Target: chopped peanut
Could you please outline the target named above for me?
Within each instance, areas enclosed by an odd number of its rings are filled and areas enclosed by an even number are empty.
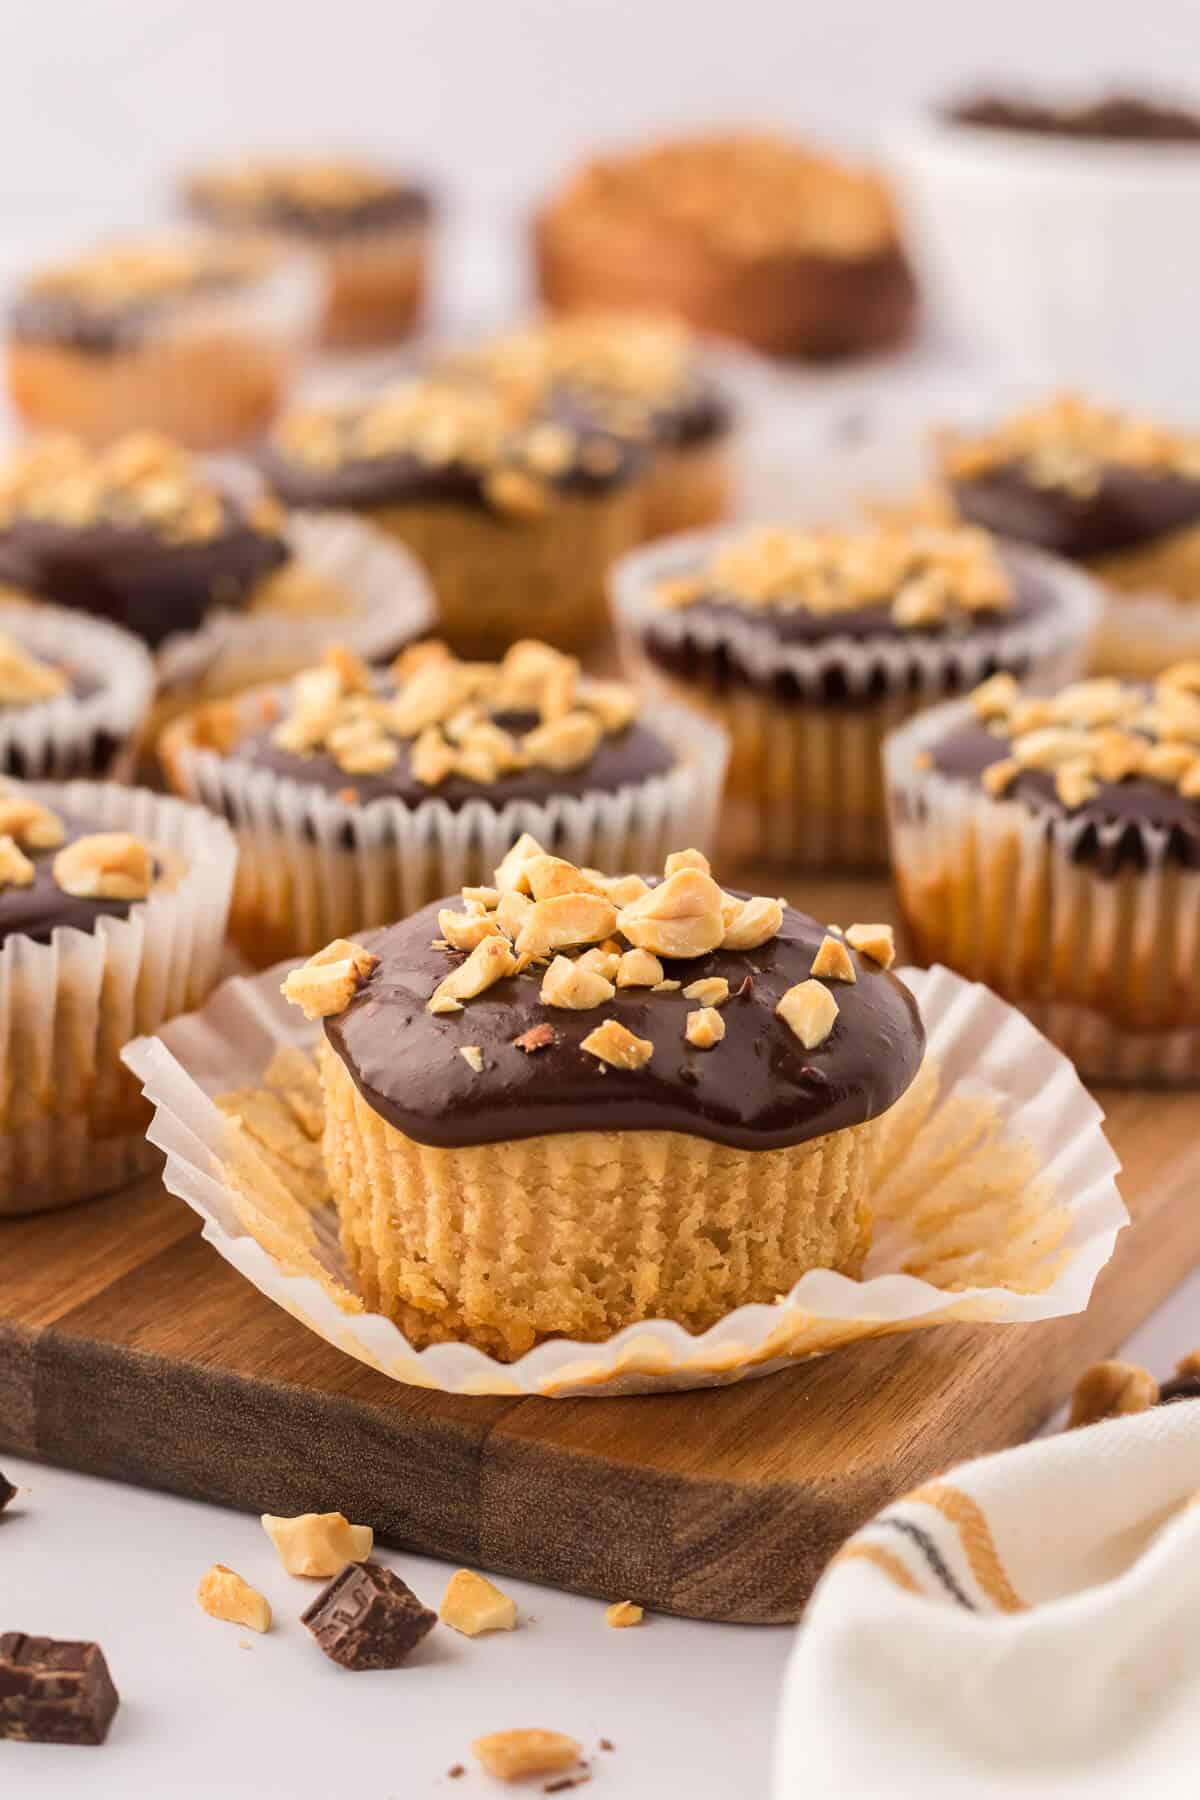
[[[251,1586],[238,1574],[224,1565],[216,1564],[211,1567],[202,1578],[197,1590],[197,1599],[200,1606],[210,1616],[263,1633],[270,1631],[272,1620],[271,1608],[265,1597]]]
[[[789,988],[778,1002],[775,1010],[807,1049],[816,1048],[827,1039],[832,1029],[839,1010],[835,998],[819,980],[808,979]]]
[[[595,971],[583,968],[581,963],[558,954],[549,966],[542,980],[539,997],[542,1004],[567,1009],[586,1010],[611,1000],[615,992],[614,984]]]
[[[475,1739],[471,1747],[473,1753],[489,1774],[506,1781],[515,1781],[531,1775],[550,1774],[570,1768],[580,1759],[581,1747],[577,1740],[558,1732],[529,1728],[497,1732]]]
[[[810,973],[814,976],[829,980],[838,980],[854,984],[857,978],[854,966],[845,944],[840,938],[826,934],[814,958]]]
[[[702,1007],[687,1016],[685,1031],[687,1041],[696,1048],[711,1049],[725,1037],[725,1023],[719,1012],[713,1007]]]
[[[639,1038],[615,1019],[610,1018],[597,1027],[582,1040],[580,1047],[583,1051],[616,1068],[635,1071],[645,1064],[653,1054],[653,1044],[647,1040]]]
[[[272,1541],[287,1572],[297,1576],[327,1578],[340,1572],[347,1563],[367,1561],[373,1547],[373,1532],[370,1526],[351,1525],[341,1512],[309,1513],[289,1518],[262,1514],[261,1523]]]
[[[300,1006],[306,1018],[315,1019],[333,1015],[344,1010],[357,991],[378,965],[378,957],[353,941],[338,939],[308,959],[306,963],[290,971],[279,990],[290,1003]]]
[[[466,1569],[459,1569],[452,1577],[445,1591],[439,1610],[440,1621],[471,1638],[492,1631],[511,1631],[516,1626],[517,1610],[515,1601],[484,1576]]]

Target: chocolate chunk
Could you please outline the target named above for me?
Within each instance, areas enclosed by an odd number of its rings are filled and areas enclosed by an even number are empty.
[[[350,1671],[399,1667],[437,1622],[436,1614],[424,1606],[398,1576],[377,1562],[350,1563],[322,1592],[301,1617],[327,1656]]]
[[[120,1701],[102,1652],[96,1643],[51,1640],[10,1632],[0,1635],[0,1740],[87,1745],[103,1744]]]
[[[17,1489],[8,1481],[1,1471],[0,1474],[0,1511],[3,1511],[15,1496]]]

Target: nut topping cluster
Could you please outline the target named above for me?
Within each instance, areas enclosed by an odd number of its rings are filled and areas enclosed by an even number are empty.
[[[269,266],[272,254],[261,244],[223,242],[215,238],[199,237],[186,240],[143,241],[111,244],[72,261],[42,271],[28,284],[29,294],[74,299],[98,308],[116,308],[185,299],[200,291],[258,278]]]
[[[764,526],[723,545],[706,566],[686,576],[663,580],[655,592],[660,606],[683,609],[703,599],[730,600],[749,609],[803,609],[825,616],[888,603],[893,621],[902,628],[920,629],[1007,611],[1012,600],[1012,586],[987,533],[972,527],[886,526],[852,531]]]
[[[688,850],[667,857],[663,879],[654,886],[635,875],[611,877],[548,854],[528,833],[506,855],[489,887],[463,889],[463,910],[441,909],[434,949],[470,951],[437,983],[426,1005],[432,1015],[457,1015],[500,980],[529,972],[540,981],[539,1000],[549,1010],[590,1011],[605,1007],[622,987],[681,994],[696,1005],[684,1018],[684,1037],[695,1049],[714,1050],[727,1035],[723,1007],[754,992],[751,974],[734,993],[725,977],[709,975],[686,984],[665,978],[661,958],[693,960],[718,949],[753,950],[768,942],[783,926],[783,902],[761,896],[743,900],[722,891],[701,852]],[[847,945],[887,969],[895,956],[890,926],[858,923],[844,932],[830,926],[814,958],[809,976],[782,995],[775,1011],[807,1049],[817,1048],[830,1035],[839,1012],[831,984],[855,982],[858,976]],[[378,962],[364,947],[339,940],[289,974],[281,991],[311,1018],[341,1012]],[[582,1039],[580,1049],[608,1067],[635,1071],[651,1059],[655,1046],[611,1016],[603,1019]],[[559,1041],[549,1019],[513,1038],[513,1047],[529,1056]],[[487,1067],[478,1045],[461,1045],[460,1054],[475,1073]]]
[[[948,436],[942,447],[943,468],[950,479],[967,482],[1013,466],[1035,485],[1085,498],[1097,491],[1105,469],[1115,466],[1140,471],[1179,475],[1200,480],[1200,439],[1096,404],[1077,393],[1064,392],[1043,405],[1023,411],[984,436],[970,439]]]
[[[253,158],[196,176],[190,185],[194,197],[220,205],[253,210],[282,203],[317,212],[335,213],[391,196],[396,190],[396,180],[364,164],[333,158],[308,161],[289,161]]]
[[[66,834],[61,818],[16,786],[0,786],[0,888],[31,886],[35,878],[35,863],[25,852],[58,849],[53,866],[54,881],[61,891],[75,898],[136,901],[148,897],[155,880],[154,856],[148,846],[130,833],[108,832],[86,835],[60,849]]]
[[[0,530],[22,519],[78,529],[100,524],[153,530],[167,545],[213,540],[227,527],[228,502],[197,458],[158,432],[130,432],[100,451],[89,448],[82,440],[64,434],[41,437],[13,455],[0,471]],[[255,529],[275,535],[283,520],[277,504],[264,496],[248,509],[244,519]]]
[[[1103,786],[1134,778],[1155,781],[1177,790],[1184,798],[1200,800],[1200,661],[1176,663],[1151,686],[1103,677],[1074,683],[1050,698],[1024,696],[1012,675],[998,674],[975,690],[970,700],[976,715],[995,735],[1009,740],[1009,754],[985,768],[981,780],[993,797],[1004,795],[1024,770],[1037,769],[1053,774],[1056,797],[1070,811],[1094,799]]]
[[[892,206],[884,185],[873,174],[812,154],[781,136],[747,133],[670,141],[628,154],[594,160],[576,177],[554,207],[583,229],[603,229],[624,220],[644,229],[686,235],[719,254],[739,259],[811,253],[854,258],[883,250],[895,239],[896,229]]]
[[[0,634],[0,706],[22,706],[56,698],[68,690],[70,684],[66,673],[56,665],[43,661],[6,634]]]
[[[344,466],[397,457],[408,458],[430,470],[460,469],[475,476],[488,503],[497,511],[517,518],[545,513],[564,478],[577,470],[603,479],[616,473],[623,459],[621,449],[609,435],[574,428],[537,412],[538,395],[515,384],[456,377],[448,373],[397,383],[382,390],[371,402],[308,408],[290,413],[278,427],[274,441],[284,456],[313,471],[332,472]]]
[[[342,645],[329,646],[320,665],[295,678],[289,712],[272,734],[276,746],[299,757],[323,751],[348,775],[379,775],[398,765],[401,743],[409,744],[412,778],[433,790],[452,775],[486,786],[515,771],[538,768],[565,774],[591,760],[604,736],[625,730],[635,716],[636,696],[626,684],[581,679],[577,661],[534,639],[513,644],[499,664],[458,661],[442,642],[421,643],[403,651],[391,666],[392,693],[375,684],[367,667]],[[515,715],[537,720],[524,730],[508,730],[496,720]],[[465,940],[454,945],[469,950],[474,944]]]

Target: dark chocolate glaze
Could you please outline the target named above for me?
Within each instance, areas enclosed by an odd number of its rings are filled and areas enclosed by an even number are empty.
[[[334,206],[306,203],[297,196],[271,191],[256,203],[198,181],[190,186],[186,195],[188,210],[197,221],[212,226],[247,226],[289,233],[320,241],[333,241],[390,228],[414,228],[429,223],[434,213],[434,195],[426,184],[398,181],[363,197]]]
[[[272,743],[273,725],[240,741],[231,758],[336,794],[352,788],[361,805],[391,797],[412,808],[436,798],[456,812],[471,801],[481,801],[498,809],[518,799],[542,803],[553,797],[575,797],[590,793],[614,792],[664,774],[674,766],[674,756],[667,745],[646,727],[634,723],[622,732],[603,737],[592,759],[578,769],[561,772],[539,767],[516,771],[484,785],[453,774],[434,788],[414,780],[411,771],[411,744],[398,742],[399,759],[392,769],[377,775],[349,775],[325,752],[300,757]],[[506,729],[524,732],[538,723],[532,715],[499,715],[496,720]]]
[[[734,423],[734,409],[716,384],[697,375],[677,396],[648,408],[645,441],[656,447],[686,449],[716,442],[730,432]],[[611,398],[606,398],[603,390],[565,381],[552,390],[546,403],[549,415],[575,428],[603,429],[611,417]]]
[[[983,93],[946,107],[943,115],[953,122],[1009,131],[1090,140],[1142,143],[1194,143],[1200,141],[1200,115],[1190,109],[1130,93],[1115,92],[1077,105],[1058,107],[1017,95]]]
[[[1053,608],[1053,593],[1044,578],[1009,565],[1014,595],[1004,613],[984,614],[917,629],[896,624],[889,601],[826,614],[801,607],[747,607],[715,592],[672,614],[672,620],[725,621],[740,635],[748,630],[768,645],[817,646],[839,638],[859,644],[928,641],[946,643],[967,639],[985,647],[1011,628],[1042,616]],[[643,648],[650,660],[683,681],[698,682],[718,693],[739,687],[768,686],[775,702],[798,705],[806,698],[794,676],[785,671],[764,680],[740,655],[733,639],[712,644],[689,632],[677,640],[674,630],[659,632],[651,622],[644,631]],[[881,672],[865,691],[851,688],[845,673],[835,667],[825,672],[820,699],[826,705],[858,704],[894,691],[894,678]],[[1023,675],[1009,660],[984,663],[988,675],[1002,667]],[[954,672],[948,669],[946,693],[955,691]],[[923,678],[915,663],[911,674],[914,686]]]
[[[1041,816],[1070,821],[1080,829],[1072,850],[1073,861],[1091,866],[1104,878],[1113,878],[1124,867],[1146,867],[1146,827],[1155,827],[1167,833],[1167,857],[1184,868],[1200,869],[1200,801],[1183,797],[1176,788],[1148,779],[1134,778],[1102,785],[1095,798],[1069,811],[1056,796],[1053,772],[1026,768],[1005,791],[1004,799],[1016,799]],[[934,769],[945,776],[979,785],[983,770],[1010,755],[1010,739],[992,733],[981,722],[969,721],[957,726],[930,750]],[[1116,827],[1111,841],[1101,841],[1100,827]]]
[[[58,604],[111,619],[155,648],[174,632],[197,630],[214,607],[245,607],[257,582],[289,560],[290,552],[283,538],[254,526],[236,500],[225,499],[225,526],[215,537],[171,544],[145,523],[123,524],[105,518],[79,528],[18,513],[0,533],[0,582],[26,589]]]
[[[200,297],[211,298],[242,285],[246,277],[227,270],[199,270],[188,287],[113,303],[104,303],[64,289],[32,287],[19,294],[11,304],[8,316],[9,333],[15,341],[33,344],[51,344],[87,355],[109,356],[136,349],[175,307]]]
[[[23,854],[34,864],[35,874],[33,883],[23,887],[12,885],[0,886],[0,944],[11,935],[24,934],[41,943],[49,943],[54,928],[71,927],[90,932],[101,917],[126,918],[137,901],[81,899],[67,894],[56,884],[53,873],[54,861],[60,850],[78,839],[103,829],[55,809],[65,828],[63,844],[47,850],[24,849]]]
[[[1200,1374],[1178,1374],[1160,1386],[1158,1404],[1174,1404],[1185,1400],[1200,1399]]]
[[[1117,464],[1103,468],[1096,490],[1084,495],[1034,482],[1018,463],[951,485],[956,504],[965,519],[988,530],[1074,560],[1083,560],[1141,545],[1200,521],[1200,479],[1164,470],[1145,470]]]
[[[364,510],[408,504],[445,504],[491,510],[484,485],[489,472],[461,463],[432,464],[408,452],[345,461],[330,469],[293,460],[274,439],[260,453],[260,468],[273,491],[290,507]],[[546,485],[564,493],[603,494],[626,483],[644,465],[645,453],[641,447],[610,432],[595,430],[590,435],[614,446],[614,466],[600,473],[579,460],[552,481],[538,477]]]
[[[619,988],[613,1000],[583,1012],[541,1005],[539,969],[501,980],[454,1015],[431,1015],[425,1002],[461,956],[433,949],[439,906],[462,907],[453,896],[368,939],[381,964],[344,1012],[325,1021],[326,1037],[370,1107],[408,1137],[429,1145],[463,1146],[583,1130],[671,1130],[746,1150],[778,1149],[868,1121],[887,1110],[910,1085],[924,1054],[924,1033],[913,996],[894,976],[852,951],[858,981],[830,984],[840,1009],[831,1034],[821,1046],[807,1051],[774,1010],[785,990],[807,978],[825,927],[787,908],[779,936],[753,952],[715,952],[687,961],[663,959],[665,975],[686,984],[708,976],[725,976],[734,994],[721,1009],[727,1036],[712,1050],[695,1049],[684,1038],[685,1020],[698,1003],[675,993]],[[655,1045],[652,1059],[634,1072],[609,1067],[579,1048],[582,1040],[608,1017]],[[542,1022],[554,1027],[556,1044],[529,1054],[516,1047],[513,1039]],[[480,1047],[486,1068],[477,1075],[457,1052],[466,1044]],[[736,995],[748,974],[753,982],[749,996]]]

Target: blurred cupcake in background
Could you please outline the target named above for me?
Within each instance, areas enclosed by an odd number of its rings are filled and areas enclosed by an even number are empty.
[[[915,287],[899,237],[890,195],[877,174],[848,166],[777,135],[742,133],[670,140],[594,159],[546,202],[534,222],[534,254],[540,291],[547,306],[566,311],[634,307],[676,314],[704,332],[741,341],[772,355],[826,358],[852,355],[893,346],[908,334],[915,314]]]
[[[320,330],[322,342],[332,346],[367,346],[396,342],[410,333],[420,317],[426,294],[434,202],[430,187],[408,175],[349,158],[249,158],[195,170],[182,184],[182,199],[193,220],[222,233],[268,235],[289,248],[308,252],[322,262],[328,283]]]
[[[279,410],[297,363],[312,337],[322,303],[323,283],[318,263],[260,240],[234,243],[214,238],[169,236],[107,245],[28,274],[11,303],[8,318],[7,374],[11,400],[24,422],[33,429],[70,431],[97,445],[134,428],[153,428],[168,432],[190,447],[210,450],[256,439]]]
[[[700,340],[681,322],[657,314],[619,311],[562,316],[535,321],[456,352],[446,359],[447,367],[487,378],[535,403],[569,426],[598,426],[648,449],[649,461],[642,479],[643,536],[650,538],[717,523],[731,511],[734,495],[734,406]]]
[[[1019,95],[982,93],[929,110],[892,136],[891,163],[902,214],[924,292],[944,326],[972,349],[1041,379],[1105,391],[1126,405],[1149,408],[1171,417],[1200,417],[1200,374],[1178,350],[1192,338],[1200,262],[1190,225],[1200,207],[1200,110],[1136,92],[1048,102]]]
[[[335,630],[363,655],[381,656],[423,632],[432,620],[427,587],[415,564],[348,519],[294,521],[256,479],[239,482],[159,434],[139,431],[97,451],[72,436],[37,438],[0,465],[0,584],[121,627],[154,654],[159,718],[187,701],[289,673],[315,656]],[[86,624],[80,623],[80,646],[90,643]]]
[[[940,446],[940,476],[955,509],[965,520],[1068,559],[1093,573],[1110,596],[1092,646],[1092,667],[1099,672],[1154,675],[1181,657],[1200,656],[1200,437],[1100,405],[1077,394],[1066,393],[1014,415],[982,433],[945,433]]]
[[[292,507],[346,510],[413,552],[430,575],[436,594],[442,634],[460,655],[493,655],[521,636],[537,635],[562,648],[578,648],[602,635],[608,623],[604,581],[610,562],[637,541],[642,526],[641,479],[648,455],[643,447],[584,417],[572,424],[547,412],[536,396],[491,381],[436,374],[399,381],[363,398],[299,408],[283,418],[265,446],[261,465],[273,489]]]
[[[154,667],[144,645],[130,633],[104,620],[81,618],[77,611],[54,607],[11,589],[0,588],[0,775],[32,779],[81,776],[121,778],[131,772],[137,740],[154,694]]]
[[[623,652],[649,688],[696,705],[721,723],[731,738],[731,758],[722,823],[724,851],[731,858],[790,862],[809,867],[876,867],[886,860],[881,747],[885,734],[920,708],[963,691],[1000,669],[1047,680],[1074,674],[1100,603],[1089,583],[1065,565],[967,528],[815,529],[741,526],[673,538],[624,559],[613,571],[613,601]]]

